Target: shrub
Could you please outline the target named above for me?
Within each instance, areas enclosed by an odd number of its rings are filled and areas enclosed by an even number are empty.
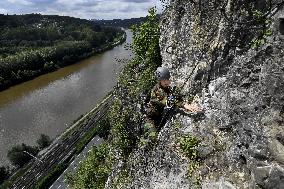
[[[34,147],[29,146],[25,144],[21,144],[21,145],[14,146],[10,151],[9,149],[7,156],[8,158],[14,166],[21,167],[30,161],[32,158],[31,156],[24,152],[25,151],[33,155],[36,155],[38,153],[38,149]]]
[[[38,145],[39,149],[43,149],[49,146],[52,142],[52,141],[49,136],[42,134],[41,134],[39,139],[36,141]]]
[[[7,179],[9,178],[10,174],[9,169],[5,167],[0,167],[0,185]]]
[[[80,163],[79,167],[76,173],[72,174],[69,174],[67,177],[68,182],[72,187],[73,188],[79,188],[77,189],[86,188],[93,188],[100,189],[104,188],[105,184],[106,181],[111,170],[111,162],[109,148],[106,144],[103,144],[98,147],[93,147],[93,148],[89,153],[86,159]]]
[[[188,158],[192,160],[196,160],[198,156],[197,152],[197,148],[200,142],[196,137],[187,136],[180,138],[179,144],[180,142],[180,147],[183,152]]]
[[[161,58],[159,44],[159,26],[155,8],[153,8],[149,10],[149,15],[144,23],[132,27],[133,35],[133,43],[131,48],[135,56],[125,67],[120,75],[117,89],[115,102],[112,107],[109,115],[111,126],[112,124],[111,135],[113,140],[112,143],[116,149],[120,149],[125,158],[132,150],[135,146],[140,134],[139,133],[143,117],[143,116],[138,108],[138,104],[141,104],[141,94],[150,93],[150,91],[156,82],[154,74],[157,67],[161,65]]]

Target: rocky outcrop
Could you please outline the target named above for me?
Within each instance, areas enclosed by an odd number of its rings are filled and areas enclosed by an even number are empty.
[[[170,68],[175,81],[182,86],[184,94],[194,94],[198,96],[196,102],[202,106],[205,112],[204,116],[192,117],[177,114],[172,120],[167,123],[159,134],[158,145],[148,149],[143,148],[135,150],[129,160],[130,172],[132,180],[128,188],[206,188],[272,188],[276,189],[284,188],[284,55],[284,39],[280,16],[284,13],[281,1],[233,1],[195,0],[189,1],[171,0],[161,20],[161,37],[160,42],[163,65]],[[188,173],[190,160],[183,155],[178,145],[179,137],[188,135],[197,137],[201,142],[198,148],[199,162],[192,174]]]

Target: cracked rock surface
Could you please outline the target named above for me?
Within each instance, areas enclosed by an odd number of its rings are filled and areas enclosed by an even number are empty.
[[[196,118],[177,114],[162,128],[158,138],[158,144],[148,149],[142,148],[135,150],[129,159],[132,180],[127,188],[163,188],[167,189],[194,188],[223,188],[230,189],[241,188],[284,189],[284,37],[279,18],[284,12],[282,7],[270,16],[272,24],[268,26],[273,34],[265,37],[265,43],[256,48],[252,48],[251,43],[258,32],[249,28],[258,27],[257,23],[247,23],[251,19],[247,13],[247,6],[243,6],[240,1],[232,1],[196,0],[190,1],[172,0],[161,18],[161,34],[160,43],[163,65],[170,68],[174,80],[177,84],[184,85],[183,93],[199,96],[196,101],[205,111],[204,116]],[[199,165],[190,178],[188,172],[190,160],[183,155],[177,144],[179,137],[186,135],[197,137],[202,142],[197,150],[200,157]],[[252,8],[266,12],[267,1],[251,1]],[[199,178],[200,182],[197,185],[193,178]],[[242,21],[246,24],[235,23],[234,20]],[[272,1],[275,5],[281,1]],[[178,121],[180,126],[176,127]]]

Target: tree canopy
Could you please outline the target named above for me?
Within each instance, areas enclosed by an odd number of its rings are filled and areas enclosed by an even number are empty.
[[[27,145],[23,143],[23,144],[15,146],[10,150],[8,152],[7,156],[8,158],[14,166],[19,167],[21,167],[30,161],[32,158],[28,153],[32,154],[32,155],[36,155],[38,152],[37,148],[32,147]],[[27,153],[25,152],[29,152]]]
[[[36,141],[40,150],[41,149],[48,147],[52,142],[52,141],[49,136],[42,134],[41,134],[39,139]]]
[[[8,178],[10,174],[8,168],[4,167],[0,167],[0,184],[1,184]]]
[[[32,14],[24,15],[2,15],[0,17],[0,90],[7,87],[32,78],[44,73],[53,71],[59,68],[76,62],[91,55],[95,51],[113,42],[124,33],[121,29],[112,27],[106,27],[100,26],[91,21],[82,19],[64,16]]]

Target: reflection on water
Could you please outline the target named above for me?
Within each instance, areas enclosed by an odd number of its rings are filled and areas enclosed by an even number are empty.
[[[94,56],[90,58],[82,61],[78,64],[74,64],[59,70],[52,73],[46,74],[42,76],[40,76],[35,79],[10,88],[2,92],[0,92],[0,107],[2,107],[7,104],[31,92],[33,92],[38,89],[46,87],[49,84],[55,81],[62,79],[67,76],[74,73],[79,71],[89,65],[95,63],[93,62],[97,60],[94,60]],[[100,54],[95,56],[96,59],[103,55]]]
[[[42,133],[55,137],[64,131],[69,124],[80,115],[88,111],[94,107],[111,89],[115,85],[118,71],[121,66],[115,59],[118,58],[130,58],[131,52],[127,50],[121,45],[111,50],[96,56],[90,58],[52,73],[41,76],[35,79],[13,87],[0,93],[0,166],[8,163],[6,156],[8,149],[17,144],[24,143],[34,145],[37,138]],[[127,41],[129,44],[132,40],[131,32],[127,31]]]

